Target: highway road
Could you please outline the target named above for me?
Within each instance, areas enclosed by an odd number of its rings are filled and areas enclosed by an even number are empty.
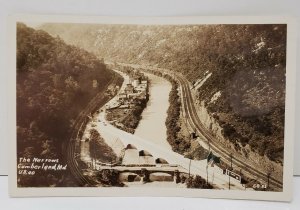
[[[206,171],[206,161],[191,161],[183,156],[172,151],[162,149],[159,145],[155,145],[144,139],[139,138],[133,135],[116,128],[105,121],[104,112],[103,115],[99,115],[99,120],[106,123],[99,123],[98,128],[101,135],[106,132],[108,132],[121,140],[123,144],[133,144],[138,148],[148,150],[157,157],[166,159],[169,163],[178,164],[185,168],[190,168],[191,174],[197,174],[205,178],[208,172],[210,177],[209,180],[213,181],[215,186],[222,189],[228,189],[228,176],[222,174],[220,170],[215,170],[217,167],[212,170]],[[223,161],[228,164],[230,163],[231,155],[224,148],[220,147],[209,130],[204,127],[197,113],[192,96],[189,83],[182,75],[171,72],[168,70],[142,66],[138,65],[128,65],[132,67],[155,70],[172,75],[179,83],[182,91],[183,107],[184,110],[187,115],[189,124],[199,133],[201,134],[210,145],[211,150],[221,156]],[[82,174],[81,170],[78,167],[74,157],[74,142],[70,141],[68,149],[68,160],[72,173],[77,177],[79,181],[88,185],[92,185],[91,181],[86,179]],[[257,170],[248,164],[237,159],[232,159],[233,166],[241,168],[246,172],[253,177],[258,177],[265,181],[267,176],[267,175]],[[270,184],[281,189],[283,184],[279,181],[271,177],[270,180]],[[244,189],[244,187],[233,179],[230,180],[232,184],[231,189]],[[80,123],[76,123],[79,131]],[[95,103],[91,103],[90,107],[95,106]],[[77,122],[81,122],[80,118]],[[74,135],[72,137],[74,140]]]
[[[190,168],[191,174],[199,175],[205,179],[206,179],[208,173],[209,179],[208,177],[209,182],[213,184],[216,188],[224,189],[228,189],[228,176],[223,174],[221,169],[216,166],[212,167],[208,167],[208,172],[206,171],[207,161],[205,160],[198,161],[196,160],[191,160],[169,149],[162,147],[158,144],[152,142],[146,139],[141,138],[132,134],[119,129],[110,124],[105,118],[105,112],[101,112],[97,118],[98,123],[96,128],[100,134],[105,140],[108,145],[111,145],[115,143],[116,139],[120,140],[124,146],[131,144],[135,146],[139,150],[145,150],[151,153],[154,158],[162,158],[166,160],[170,164],[174,164],[179,165],[187,170]],[[242,190],[246,189],[238,181],[231,178],[231,189]]]
[[[231,157],[231,153],[222,147],[212,134],[202,123],[197,113],[191,92],[190,83],[185,77],[178,73],[175,73],[167,69],[153,67],[141,65],[126,64],[122,63],[118,63],[119,65],[124,66],[129,66],[135,68],[141,68],[146,70],[149,69],[149,70],[162,72],[170,75],[179,82],[180,86],[182,90],[183,108],[188,117],[188,121],[191,127],[197,131],[203,137],[206,142],[209,142],[210,147],[213,152],[221,156],[223,161],[230,166]],[[238,159],[233,158],[232,161],[233,166],[236,167],[241,168],[245,174],[255,179],[258,178],[262,180],[266,180],[268,175],[258,170],[249,164]],[[277,180],[270,176],[270,186],[278,190],[282,190],[283,184],[282,186],[282,181]]]
[[[169,149],[162,147],[158,143],[154,143],[146,139],[144,139],[130,133],[128,133],[113,126],[105,119],[105,111],[99,113],[94,122],[97,126],[96,128],[102,137],[105,139],[106,143],[114,149],[114,145],[116,145],[116,141],[122,141],[117,143],[118,145],[123,144],[125,148],[127,144],[132,144],[139,150],[147,150],[152,154],[154,158],[162,158],[168,161],[169,164],[175,164],[179,165],[188,170],[190,168],[191,174],[199,175],[206,179],[208,175],[209,182],[213,183],[215,187],[222,189],[228,189],[228,176],[223,174],[223,170],[216,166],[212,167],[208,166],[208,170],[206,170],[207,164],[206,160],[199,161],[186,158],[179,154]],[[236,180],[231,177],[231,185],[230,189],[245,190],[245,187]],[[115,151],[118,152],[118,150]]]
[[[221,156],[224,162],[230,165],[231,159],[231,154],[222,147],[221,147],[212,134],[202,123],[197,113],[191,93],[189,83],[184,77],[179,75],[177,77],[180,84],[182,88],[184,103],[184,108],[189,117],[188,119],[193,128],[204,137],[209,144],[212,151],[213,151]],[[232,163],[237,167],[242,169],[243,171],[248,172],[248,174],[254,177],[259,177],[263,180],[267,180],[267,174],[264,173],[256,169],[252,166],[238,159],[232,158]],[[282,182],[270,177],[270,185],[277,188],[282,189]]]

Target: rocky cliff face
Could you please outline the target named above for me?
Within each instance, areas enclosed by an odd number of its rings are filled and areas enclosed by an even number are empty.
[[[271,173],[273,177],[278,178],[276,179],[281,180],[283,175],[283,169],[281,163],[277,163],[271,160],[266,155],[260,156],[262,155],[257,155],[257,152],[253,151],[249,144],[244,146],[239,142],[233,143],[228,137],[224,137],[223,132],[224,134],[224,129],[219,123],[209,112],[205,106],[203,100],[202,102],[198,101],[197,104],[199,104],[197,107],[197,113],[200,117],[203,124],[206,128],[211,131],[215,138],[219,143],[222,147],[226,148],[227,151],[233,153],[235,158],[246,162],[253,166],[253,167],[258,168],[263,172],[267,174],[267,173]],[[242,149],[238,150],[237,145]],[[207,142],[203,141],[204,144],[207,144]],[[202,139],[200,135],[200,140]]]

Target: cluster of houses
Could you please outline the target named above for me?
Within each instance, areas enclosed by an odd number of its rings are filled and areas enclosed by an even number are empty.
[[[130,78],[128,83],[126,85],[120,92],[116,99],[109,104],[106,105],[106,109],[123,108],[129,108],[137,104],[141,101],[147,99],[148,89],[148,82],[147,78],[143,77],[137,77],[133,78]]]

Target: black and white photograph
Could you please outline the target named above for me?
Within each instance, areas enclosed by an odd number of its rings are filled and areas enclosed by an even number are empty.
[[[11,181],[17,196],[26,196],[26,190],[34,192],[62,190],[79,194],[92,189],[94,195],[101,191],[113,196],[131,191],[133,196],[142,190],[147,195],[157,194],[187,196],[246,198],[252,199],[281,200],[289,199],[292,173],[292,139],[288,138],[287,121],[294,111],[288,109],[288,84],[295,71],[289,52],[289,21],[260,21],[258,17],[253,21],[230,18],[211,19],[191,18],[134,18],[84,17],[64,18],[47,16],[15,19],[11,27],[13,31],[14,62],[15,86],[15,141],[11,149],[15,162],[11,162],[13,177]]]

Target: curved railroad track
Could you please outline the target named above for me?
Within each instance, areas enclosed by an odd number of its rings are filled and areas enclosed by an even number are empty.
[[[185,113],[187,113],[188,117],[189,124],[198,132],[202,134],[205,139],[209,144],[212,150],[219,154],[223,159],[226,164],[230,165],[231,160],[232,158],[232,164],[246,172],[253,177],[257,177],[263,180],[266,180],[268,175],[256,169],[250,165],[238,159],[234,159],[228,151],[222,147],[216,142],[215,138],[211,133],[202,123],[196,111],[190,89],[189,83],[186,79],[181,76],[177,75],[176,77],[180,84],[182,88],[184,107]],[[282,190],[282,182],[272,177],[269,177],[269,182],[272,187]]]
[[[189,81],[183,76],[177,73],[175,73],[167,69],[156,68],[148,66],[138,65],[119,63],[119,65],[126,66],[130,66],[134,68],[143,68],[141,69],[156,71],[167,74],[174,78],[174,79],[178,81],[182,89],[182,93],[183,109],[187,115],[187,119],[192,128],[202,135],[205,139],[204,140],[209,143],[211,150],[217,153],[222,157],[222,161],[229,165],[230,165],[232,159],[232,165],[241,169],[242,169],[244,174],[246,174],[255,179],[267,180],[268,175],[258,170],[249,164],[238,159],[232,158],[231,153],[225,149],[217,142],[215,138],[208,129],[204,126],[199,117],[196,110],[192,96],[190,88]],[[273,177],[269,177],[269,185],[273,187],[276,190],[283,191],[283,185],[282,181],[278,180]]]
[[[116,82],[117,78],[115,74],[104,88],[102,92],[98,93],[89,103],[84,110],[80,112],[80,113],[76,119],[74,125],[72,129],[71,136],[68,142],[66,154],[67,156],[67,161],[71,174],[75,177],[78,182],[79,186],[93,186],[97,183],[96,182],[92,180],[86,178],[82,172],[82,171],[78,166],[75,155],[76,153],[75,149],[76,145],[75,146],[76,141],[80,140],[82,136],[83,130],[84,129],[87,122],[87,116],[91,113],[92,113],[98,108],[105,104],[110,98],[105,99],[105,97],[104,93],[108,86]]]

